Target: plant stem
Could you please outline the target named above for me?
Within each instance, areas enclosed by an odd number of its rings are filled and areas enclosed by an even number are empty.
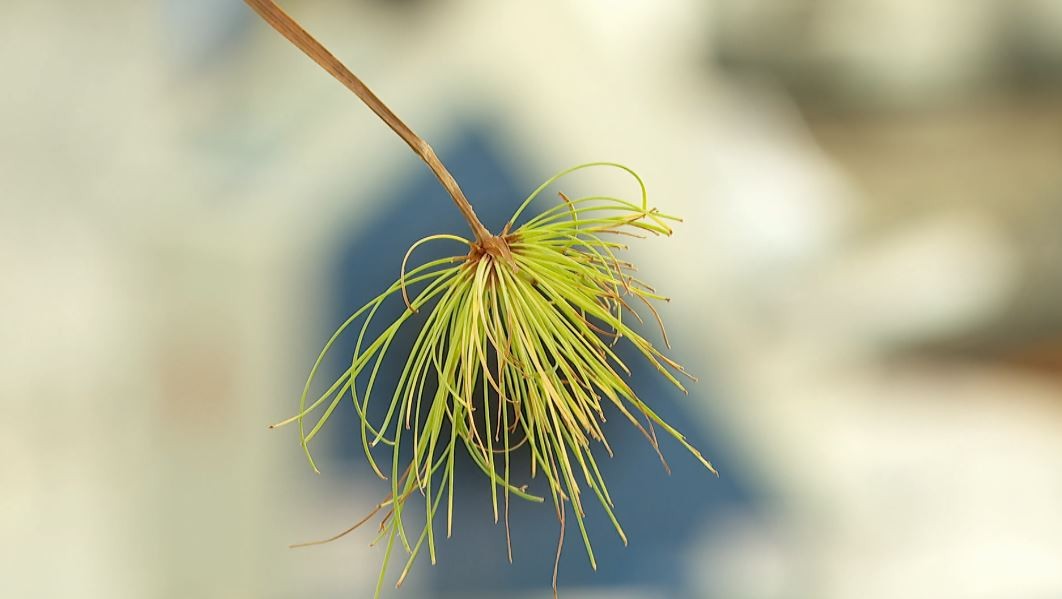
[[[244,0],[252,9],[275,29],[352,92],[387,124],[429,167],[449,194],[468,223],[479,244],[491,244],[493,237],[479,219],[454,178],[439,159],[429,144],[417,135],[356,76],[320,43],[272,0]]]

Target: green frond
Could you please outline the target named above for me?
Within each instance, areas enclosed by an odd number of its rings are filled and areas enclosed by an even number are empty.
[[[501,257],[465,238],[436,234],[416,242],[404,256],[399,279],[342,324],[326,344],[311,369],[295,416],[274,426],[297,422],[301,444],[313,469],[317,471],[309,446],[344,397],[350,397],[358,414],[363,452],[377,476],[390,480],[390,495],[376,510],[387,508],[379,540],[388,539],[377,594],[382,586],[396,541],[408,557],[396,584],[400,585],[426,544],[432,564],[436,562],[436,522],[444,497],[447,536],[453,530],[454,458],[461,449],[487,477],[495,523],[503,512],[511,561],[508,515],[511,496],[535,502],[545,501],[512,481],[521,475],[510,470],[510,454],[521,450],[531,454],[530,478],[543,476],[563,530],[566,504],[570,503],[591,565],[597,567],[584,521],[586,488],[605,511],[621,540],[627,542],[592,450],[597,443],[612,455],[601,425],[610,409],[620,412],[659,451],[654,424],[676,439],[713,473],[713,466],[640,398],[626,381],[630,371],[612,348],[624,338],[673,385],[685,391],[679,377],[693,378],[623,320],[625,314],[643,321],[631,302],[646,308],[659,327],[666,346],[668,338],[653,302],[667,300],[633,274],[635,266],[617,256],[627,247],[611,236],[671,235],[670,223],[680,219],[648,207],[645,183],[633,170],[615,163],[601,162],[575,166],[544,182],[518,208],[500,236],[512,256]],[[519,217],[542,192],[565,175],[590,167],[615,168],[634,178],[641,194],[635,202],[606,195],[567,199],[518,225]],[[398,330],[423,310],[412,325],[420,327],[380,423],[368,421],[369,401],[383,401],[374,383]],[[322,394],[309,401],[322,362],[335,343],[360,320],[361,324],[350,365]],[[411,255],[422,245],[443,239],[467,245],[468,254],[429,262],[406,271]],[[401,296],[407,309],[374,338],[366,334],[381,304],[396,294]],[[417,493],[424,497],[423,528],[413,536],[405,529],[406,502]],[[372,453],[380,443],[390,448],[390,463],[383,469]],[[359,394],[357,382],[365,379],[365,390]]]

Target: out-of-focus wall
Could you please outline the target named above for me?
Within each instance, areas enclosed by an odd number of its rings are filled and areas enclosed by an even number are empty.
[[[726,457],[718,487],[742,500],[696,529],[671,587],[588,578],[567,596],[824,597],[1036,597],[1062,594],[1062,462],[1062,245],[1062,13],[1057,2],[711,1],[380,2],[295,0],[284,4],[439,149],[452,147],[473,123],[519,176],[535,182],[572,163],[602,159],[632,164],[647,179],[654,204],[687,218],[674,237],[637,246],[641,266],[674,300],[665,313],[687,366],[706,380],[684,406]],[[0,438],[0,596],[201,597],[364,596],[374,584],[381,551],[368,549],[368,531],[312,551],[288,551],[286,544],[339,531],[379,501],[381,488],[348,472],[334,454],[323,476],[310,475],[291,431],[269,432],[265,425],[291,415],[307,367],[333,324],[333,259],[348,238],[367,234],[388,212],[379,202],[421,166],[380,122],[236,1],[50,3],[10,0],[0,5],[0,303],[0,410],[5,428]],[[423,563],[400,596],[443,596]],[[589,175],[578,185],[590,189],[616,185],[613,179]],[[539,588],[519,595],[550,596],[548,572]],[[521,198],[473,198],[514,204]]]

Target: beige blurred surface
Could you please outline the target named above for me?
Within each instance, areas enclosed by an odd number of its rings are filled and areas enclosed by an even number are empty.
[[[357,70],[428,139],[446,139],[462,116],[490,112],[500,142],[540,179],[571,163],[601,157],[638,166],[660,203],[688,220],[675,239],[646,248],[641,261],[676,300],[671,317],[701,351],[690,370],[711,373],[721,391],[695,411],[727,431],[767,499],[769,517],[705,533],[686,565],[707,597],[872,597],[1036,598],[1062,595],[1062,81],[1062,15],[1052,2],[794,2],[788,9],[771,2],[414,2],[398,10],[384,2],[303,1],[289,7],[340,56],[362,58]],[[337,228],[374,214],[373,195],[408,160],[407,149],[339,87],[257,21],[235,18],[243,6],[120,1],[46,3],[10,0],[0,5],[0,303],[0,457],[0,597],[295,597],[307,586],[340,596],[360,596],[374,585],[378,556],[360,538],[336,551],[290,552],[286,544],[332,531],[379,500],[373,493],[307,472],[293,436],[266,432],[265,424],[287,416],[322,327],[313,290],[323,287],[323,239],[360,233]],[[573,591],[568,596],[653,596],[644,589]],[[338,192],[354,179],[360,182],[356,199]],[[415,578],[400,597],[427,593]]]

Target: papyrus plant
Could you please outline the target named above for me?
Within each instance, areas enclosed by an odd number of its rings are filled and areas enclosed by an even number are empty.
[[[385,554],[376,591],[378,596],[396,545],[406,558],[397,582],[400,586],[417,557],[426,550],[434,564],[437,536],[443,522],[448,537],[453,525],[455,461],[466,456],[482,470],[497,523],[503,513],[510,562],[513,556],[508,531],[508,510],[511,497],[542,503],[521,481],[542,476],[561,528],[557,557],[559,562],[568,511],[574,515],[591,565],[597,567],[584,522],[587,496],[604,509],[624,544],[626,540],[595,457],[595,448],[612,455],[601,425],[609,413],[620,415],[641,431],[659,454],[655,427],[661,427],[714,473],[712,465],[635,393],[628,381],[630,371],[613,349],[618,342],[630,343],[665,378],[685,392],[681,377],[693,378],[630,325],[630,319],[652,318],[659,326],[666,347],[667,337],[653,302],[667,300],[633,274],[634,266],[621,258],[623,236],[641,237],[672,234],[668,223],[679,219],[649,207],[642,178],[623,165],[601,162],[575,166],[546,181],[520,204],[501,232],[494,236],[483,226],[457,184],[432,151],[357,78],[270,0],[246,0],[263,18],[359,96],[421,156],[443,184],[471,227],[471,238],[441,233],[418,240],[405,254],[397,281],[339,325],[312,367],[295,416],[274,426],[297,423],[301,446],[316,472],[309,446],[341,402],[349,397],[357,412],[365,458],[379,477],[390,481],[390,494],[364,520],[330,540],[343,536],[383,510],[377,541],[385,541]],[[540,214],[523,219],[527,207],[556,180],[586,168],[611,168],[630,176],[639,191],[633,199],[606,196],[566,197]],[[338,339],[345,334],[357,336],[350,366],[322,392],[313,392],[321,364]],[[405,364],[394,388],[376,388],[377,374],[402,326],[419,328],[408,354],[391,356]],[[379,307],[392,296],[400,296],[407,309],[379,333],[368,333]],[[413,266],[410,261],[420,245],[448,241],[458,249],[453,256]],[[513,472],[510,457],[517,451],[530,452],[530,472]],[[378,423],[369,419],[369,403],[384,402],[387,411]],[[385,446],[390,459],[379,463],[372,449]]]

